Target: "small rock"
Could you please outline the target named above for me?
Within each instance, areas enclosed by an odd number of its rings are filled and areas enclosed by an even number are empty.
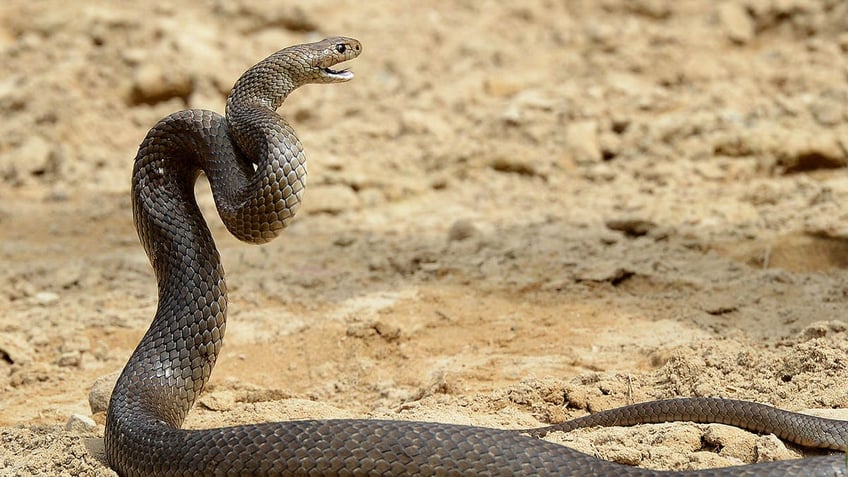
[[[607,228],[624,233],[627,237],[638,237],[646,235],[657,227],[655,223],[649,220],[636,218],[626,218],[622,219],[611,219],[606,221]]]
[[[513,104],[511,104],[500,114],[500,120],[508,126],[517,126],[521,124],[524,118],[524,114],[520,108]]]
[[[848,99],[845,94],[837,91],[828,91],[816,98],[809,106],[810,112],[819,124],[823,126],[834,126],[842,122]]]
[[[296,5],[279,12],[280,13],[271,19],[272,22],[281,26],[291,31],[306,32],[314,31],[318,30],[321,23],[309,15],[301,5]]]
[[[528,111],[549,111],[553,110],[556,104],[555,100],[543,92],[535,89],[526,89],[519,92],[510,100],[500,117],[501,121],[508,126],[518,126],[525,122],[528,116]]]
[[[516,155],[501,155],[491,160],[490,167],[496,171],[500,172],[513,173],[521,175],[532,176],[540,175],[536,168],[535,163],[530,159]]]
[[[373,326],[376,333],[386,341],[391,342],[397,341],[401,336],[402,332],[400,328],[394,325],[386,323],[382,321],[377,321]]]
[[[446,138],[452,135],[453,129],[450,125],[445,122],[442,116],[415,110],[406,110],[402,112],[400,120],[400,130],[402,134],[430,134],[438,138]]]
[[[304,207],[312,213],[325,213],[335,215],[343,212],[347,210],[353,210],[359,207],[359,199],[356,193],[349,186],[338,184],[333,185],[317,186],[307,190],[308,200],[305,201]]]
[[[621,267],[618,263],[611,261],[593,263],[591,268],[582,269],[575,272],[575,280],[578,282],[607,282],[615,286],[617,286],[637,274],[628,268]]]
[[[522,110],[534,110],[549,111],[553,110],[556,104],[556,100],[545,93],[537,89],[526,89],[515,95],[515,96],[510,103]]]
[[[247,34],[265,29],[280,27],[290,31],[301,32],[315,32],[321,23],[312,16],[301,5],[285,5],[274,8],[262,2],[255,3],[249,2],[232,2],[238,5],[235,13],[250,16],[250,25],[244,29]]]
[[[50,201],[57,202],[65,202],[70,198],[70,194],[65,186],[61,184],[55,184],[47,196],[46,199]]]
[[[123,61],[130,65],[134,66],[142,63],[146,59],[147,54],[144,48],[127,47],[120,50],[120,54]]]
[[[795,130],[790,130],[784,135],[781,149],[777,151],[778,163],[785,173],[798,173],[821,169],[829,169],[845,167],[848,162],[848,151],[843,149],[838,138],[829,131],[822,131],[814,134],[810,132]]]
[[[81,433],[89,433],[95,431],[96,427],[95,421],[90,417],[79,414],[72,414],[65,426],[65,430]]]
[[[598,135],[598,125],[596,121],[592,120],[573,122],[567,126],[565,142],[568,154],[575,163],[580,164],[587,164],[600,162],[603,158]]]
[[[62,353],[59,358],[57,364],[61,367],[78,367],[82,361],[80,352],[73,351],[71,352]]]
[[[611,131],[606,132],[601,134],[599,138],[599,142],[603,159],[609,161],[619,156],[622,150],[622,141],[620,135],[617,134]]]
[[[593,182],[611,182],[617,177],[619,173],[618,169],[612,167],[606,163],[597,163],[581,171],[581,175],[586,179]]]
[[[699,308],[706,313],[716,316],[724,315],[738,311],[739,307],[738,303],[733,298],[723,297],[714,297],[709,300],[705,300],[705,302],[699,305]]]
[[[59,300],[59,295],[52,292],[43,291],[35,294],[33,298],[37,304],[44,305],[48,305],[53,303]]]
[[[350,235],[340,236],[333,240],[333,244],[340,247],[347,247],[355,243],[356,239],[355,237]]]
[[[140,65],[134,70],[131,97],[131,104],[153,104],[177,97],[187,101],[194,88],[194,81],[186,72],[175,69],[167,71],[157,64],[153,63],[145,63]]]
[[[54,284],[57,285],[66,290],[80,285],[83,280],[85,267],[74,263],[74,266],[66,266],[55,268],[54,277]]]
[[[4,154],[0,154],[0,178],[13,183],[23,183],[34,177],[51,177],[58,169],[60,158],[58,151],[52,144],[45,139],[37,135],[32,135],[16,148]]]
[[[661,20],[665,19],[671,16],[672,12],[671,6],[675,3],[661,0],[637,0],[635,1],[626,2],[629,10],[637,14],[645,16],[652,19]]]
[[[743,6],[736,2],[732,1],[727,1],[718,5],[716,12],[718,21],[728,39],[733,42],[739,44],[745,44],[749,42],[753,39],[755,31],[753,22],[750,16]]]
[[[119,371],[111,374],[100,377],[94,382],[90,390],[88,398],[92,414],[96,414],[107,410],[110,398],[120,373]]]
[[[488,78],[484,83],[484,91],[489,95],[502,98],[506,97],[510,97],[521,91],[524,86],[524,84],[516,82],[500,77],[496,78]]]
[[[463,241],[476,235],[479,234],[479,230],[474,225],[471,221],[465,219],[461,219],[454,222],[451,226],[448,232],[448,241]]]
[[[34,355],[34,351],[22,338],[13,336],[5,333],[0,333],[0,361],[5,361],[11,364],[22,365],[26,365],[30,363]]]

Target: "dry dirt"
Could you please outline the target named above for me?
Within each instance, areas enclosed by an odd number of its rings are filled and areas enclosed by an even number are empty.
[[[263,1],[89,2],[7,0],[0,7],[0,336],[0,475],[114,475],[99,459],[104,413],[91,411],[88,396],[95,379],[119,371],[154,314],[155,281],[132,224],[127,185],[137,145],[157,119],[186,107],[222,111],[226,93],[241,71],[281,47],[341,33],[362,40],[365,52],[350,65],[357,77],[345,85],[307,86],[293,94],[281,110],[297,130],[310,158],[310,185],[296,222],[276,241],[259,248],[236,242],[220,224],[204,180],[196,188],[227,267],[231,300],[228,336],[213,378],[187,422],[189,428],[310,417],[365,417],[428,420],[509,428],[534,426],[632,402],[676,396],[721,396],[755,400],[794,410],[846,408],[848,271],[848,174],[848,5],[842,0],[701,0],[355,1],[269,2]],[[664,469],[700,468],[799,456],[804,450],[730,427],[681,423],[572,433],[554,439],[606,459]],[[72,415],[83,416],[71,431],[64,428]]]

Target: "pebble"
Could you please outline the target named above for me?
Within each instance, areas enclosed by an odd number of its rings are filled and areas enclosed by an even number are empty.
[[[618,175],[618,170],[608,165],[608,163],[598,163],[581,171],[581,175],[586,179],[595,182],[612,182]]]
[[[628,2],[628,7],[635,13],[658,20],[662,20],[671,16],[672,12],[672,6],[675,2],[669,2],[661,0],[632,0]]]
[[[565,141],[567,153],[576,164],[588,164],[601,162],[603,158],[598,133],[598,126],[596,121],[591,120],[573,122],[567,126]]]
[[[194,81],[188,73],[178,70],[163,70],[159,64],[147,62],[139,65],[134,70],[131,96],[130,100],[132,104],[153,104],[177,97],[187,100],[194,88]]]
[[[591,267],[587,267],[576,271],[574,277],[577,282],[607,282],[615,285],[624,281],[636,274],[633,270],[621,267],[617,262],[611,261],[594,262]]]
[[[65,430],[81,433],[89,433],[95,431],[97,426],[94,420],[90,417],[79,414],[72,414],[67,422],[65,426]]]
[[[400,120],[400,132],[406,134],[430,134],[434,136],[438,139],[444,139],[450,137],[453,133],[453,128],[445,121],[443,115],[433,114],[415,110],[406,110],[402,112]]]
[[[107,410],[110,398],[120,373],[116,372],[111,374],[99,377],[93,384],[89,392],[88,398],[92,414],[96,414]]]
[[[304,202],[304,207],[311,213],[324,213],[333,215],[358,208],[359,204],[359,199],[356,193],[349,186],[338,184],[331,185],[317,186],[309,189],[306,193],[308,197]]]
[[[716,13],[718,21],[725,34],[730,41],[737,44],[746,44],[753,39],[755,32],[753,21],[743,6],[736,2],[732,1],[728,1],[722,3],[717,6]]]
[[[829,127],[837,125],[842,122],[844,116],[843,111],[848,111],[848,99],[846,95],[835,92],[828,92],[813,100],[809,106],[810,113],[820,125]]]
[[[474,236],[479,234],[479,230],[477,228],[470,220],[465,219],[461,219],[454,222],[451,226],[448,232],[448,241],[463,241]]]
[[[4,333],[0,333],[0,360],[19,365],[26,365],[32,362],[32,358],[35,354],[34,350],[25,342],[22,337]]]
[[[535,89],[526,89],[516,94],[514,98],[511,100],[511,104],[523,110],[536,110],[549,111],[553,110],[556,104],[556,100],[541,90]]]
[[[646,235],[656,228],[658,226],[653,222],[647,219],[631,218],[623,218],[619,219],[608,219],[605,224],[609,229],[621,232],[630,237],[638,237]]]
[[[251,24],[246,30],[250,32],[256,32],[265,29],[280,27],[290,31],[301,32],[315,32],[323,22],[317,21],[314,15],[307,12],[310,10],[298,5],[286,5],[279,7],[270,7],[264,2],[223,2],[237,5],[235,14],[242,14],[246,13],[250,15]]]
[[[541,172],[537,169],[537,165],[532,159],[513,154],[514,155],[504,155],[493,158],[490,163],[490,167],[498,172],[511,173],[528,176],[542,176]]]
[[[47,201],[58,202],[66,202],[70,198],[70,194],[66,186],[62,184],[55,184],[51,189],[49,193],[46,197]]]
[[[509,126],[517,126],[521,124],[524,118],[524,115],[521,109],[515,105],[511,104],[500,114],[500,120],[505,124]]]
[[[345,235],[337,237],[333,240],[333,244],[339,247],[347,247],[351,245],[356,242],[356,237],[349,235]]]
[[[527,121],[529,111],[552,111],[556,105],[556,101],[544,92],[536,89],[527,89],[517,92],[512,98],[503,111],[500,116],[501,121],[508,126],[518,126]]]
[[[491,96],[503,98],[513,96],[524,88],[525,84],[502,78],[494,78],[488,78],[484,83],[484,91]]]
[[[59,300],[60,296],[53,292],[44,291],[40,292],[37,292],[33,297],[36,303],[42,305],[48,305],[54,303]]]
[[[815,133],[795,129],[787,131],[781,139],[781,149],[777,152],[779,164],[786,173],[805,172],[820,169],[828,169],[848,166],[848,151],[843,149],[838,138],[832,133],[828,131],[823,131]]]
[[[0,155],[0,178],[13,183],[23,183],[35,177],[46,177],[56,172],[59,161],[59,155],[55,146],[45,139],[37,135],[32,135],[17,147],[5,153]]]
[[[80,285],[83,279],[84,271],[86,267],[80,264],[75,263],[73,266],[64,266],[56,268],[54,274],[54,284],[59,286],[63,289],[68,289]]]
[[[81,363],[82,358],[80,352],[74,351],[66,352],[61,354],[56,364],[61,367],[78,367]]]

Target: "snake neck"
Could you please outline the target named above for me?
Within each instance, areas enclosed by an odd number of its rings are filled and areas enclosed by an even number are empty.
[[[247,70],[235,83],[228,97],[226,107],[226,116],[229,117],[232,109],[242,105],[258,105],[271,111],[276,111],[283,103],[289,94],[300,86],[310,82],[310,75],[306,74],[306,65],[300,68],[292,68],[291,65],[303,63],[302,59],[292,52],[284,49],[268,57]]]

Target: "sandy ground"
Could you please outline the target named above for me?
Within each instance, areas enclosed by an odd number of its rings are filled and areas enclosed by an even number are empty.
[[[137,145],[158,118],[187,107],[222,111],[227,91],[243,70],[281,47],[341,33],[361,40],[365,51],[351,66],[357,77],[350,84],[303,87],[280,110],[293,123],[309,155],[310,185],[296,222],[276,242],[260,247],[241,244],[227,234],[215,212],[205,180],[196,188],[227,267],[231,302],[227,341],[212,380],[186,425],[200,427],[312,417],[360,417],[416,419],[511,428],[541,425],[624,404],[674,396],[722,396],[755,400],[794,410],[848,408],[846,322],[848,299],[848,189],[848,4],[841,0],[661,0],[393,1],[318,0],[296,8],[293,2],[195,0],[184,2],[34,2],[10,0],[0,6],[0,329],[0,475],[114,475],[99,459],[104,415],[87,399],[94,382],[119,370],[155,313],[155,281],[133,227],[127,186]],[[800,456],[802,449],[725,426],[680,423],[571,433],[553,439],[606,459],[663,469],[701,468]]]

